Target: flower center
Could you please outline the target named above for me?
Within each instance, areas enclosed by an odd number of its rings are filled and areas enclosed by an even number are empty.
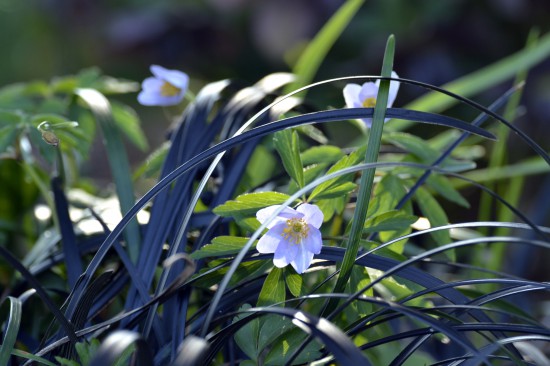
[[[166,97],[170,97],[175,96],[181,92],[181,89],[166,81],[164,81],[164,82],[160,89],[161,95]]]
[[[283,230],[282,236],[285,239],[296,244],[300,244],[302,240],[308,236],[309,227],[303,218],[291,218],[286,221],[287,226]]]
[[[376,104],[376,98],[374,97],[369,97],[371,98],[367,98],[362,102],[363,107],[368,108],[374,108]]]

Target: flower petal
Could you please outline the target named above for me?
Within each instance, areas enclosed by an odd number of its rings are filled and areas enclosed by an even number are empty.
[[[164,82],[163,80],[153,77],[147,77],[142,83],[142,89],[145,90],[154,91],[160,94],[160,90]]]
[[[343,90],[343,94],[346,104],[347,108],[358,108],[362,106],[362,101],[359,100],[359,94],[361,90],[361,86],[360,85],[351,83],[346,85]]]
[[[285,207],[267,226],[267,228],[271,228],[280,223],[285,222],[289,219],[296,217],[300,218],[304,215],[289,207]],[[265,223],[281,205],[273,205],[260,210],[256,213],[256,217],[261,224]]]
[[[313,253],[309,251],[302,245],[297,245],[298,249],[296,254],[294,258],[290,263],[297,273],[301,274],[301,273],[305,272],[310,265],[313,258]]]
[[[361,106],[362,106],[365,100],[369,98],[377,98],[379,87],[375,83],[371,82],[367,82],[363,84],[359,93],[358,98],[360,100]]]
[[[390,83],[389,93],[388,98],[388,103],[387,107],[391,107],[393,104],[396,98],[399,89],[400,83],[392,80]],[[393,70],[391,76],[393,78],[398,78],[398,76]]]
[[[273,262],[275,266],[281,268],[286,266],[294,260],[298,253],[300,245],[295,244],[283,239],[280,241],[278,246],[274,254]]]
[[[283,240],[282,233],[283,235],[283,230],[286,226],[286,224],[282,223],[270,229],[266,234],[261,237],[256,246],[256,250],[261,253],[275,253],[279,244]]]
[[[322,236],[320,231],[316,228],[309,224],[309,231],[308,236],[302,239],[301,245],[306,249],[314,254],[320,254],[322,247]]]
[[[323,223],[324,216],[322,212],[317,205],[305,203],[298,206],[297,211],[303,214],[303,217],[307,223],[318,229]]]
[[[158,78],[168,82],[173,85],[185,91],[187,89],[188,85],[189,78],[187,74],[178,70],[170,70],[158,65],[151,65],[150,69],[154,76]]]

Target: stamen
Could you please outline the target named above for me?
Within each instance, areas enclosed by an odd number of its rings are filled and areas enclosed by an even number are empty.
[[[180,93],[181,89],[166,81],[164,81],[164,82],[160,89],[161,93],[162,96],[169,97],[174,96]]]
[[[296,244],[300,244],[302,240],[308,236],[309,227],[303,218],[291,218],[286,221],[287,227],[283,229],[283,233],[281,234],[283,237],[285,239]]]
[[[376,104],[376,98],[374,97],[369,97],[371,98],[366,98],[363,102],[363,107],[368,108],[374,108]]]

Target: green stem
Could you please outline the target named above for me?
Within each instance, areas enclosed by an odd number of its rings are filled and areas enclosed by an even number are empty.
[[[366,219],[375,173],[375,169],[368,169],[364,171],[360,181],[360,186],[349,238],[347,242],[346,249],[341,267],[341,271],[338,277],[334,292],[338,293],[343,291],[349,279],[359,249],[359,245],[363,230],[364,223]],[[365,157],[365,163],[372,163],[376,162],[378,158],[388,99],[390,83],[390,80],[381,80],[374,111],[372,126],[369,136],[367,149]],[[395,49],[395,39],[392,34],[388,39],[386,47],[381,76],[390,78],[393,67],[393,61]],[[327,311],[331,311],[337,302],[331,302],[328,307]]]

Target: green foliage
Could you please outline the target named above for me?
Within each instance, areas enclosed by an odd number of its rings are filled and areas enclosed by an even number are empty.
[[[282,160],[283,166],[289,175],[301,189],[304,185],[304,180],[303,167],[300,155],[298,134],[288,129],[286,129],[275,133],[273,140],[274,145]]]
[[[260,208],[283,203],[291,196],[277,192],[254,192],[256,193],[251,193],[240,195],[233,200],[228,201],[214,209],[213,212],[221,216],[228,217],[238,217],[255,215],[255,214]]]
[[[225,256],[235,254],[239,252],[244,246],[249,239],[250,238],[245,238],[230,236],[222,236],[213,238],[211,244],[208,244],[191,254],[191,259],[199,259],[208,257]]]

